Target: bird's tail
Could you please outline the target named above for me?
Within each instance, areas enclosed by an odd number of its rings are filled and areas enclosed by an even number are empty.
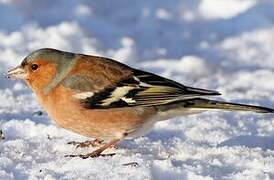
[[[259,106],[249,105],[234,103],[219,101],[205,99],[201,98],[190,100],[185,102],[187,103],[183,106],[196,109],[215,110],[221,109],[219,110],[239,111],[250,111],[258,113],[274,113],[274,109]]]

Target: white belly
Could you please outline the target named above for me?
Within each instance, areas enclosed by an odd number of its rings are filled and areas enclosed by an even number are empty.
[[[153,127],[153,125],[159,121],[167,120],[175,117],[182,116],[184,116],[204,112],[207,110],[198,109],[194,109],[180,108],[178,109],[173,109],[168,111],[162,112],[159,111],[154,117],[146,121],[146,123],[145,123],[134,131],[128,134],[129,135],[125,138],[128,139],[130,139],[145,135],[146,134],[150,132]]]

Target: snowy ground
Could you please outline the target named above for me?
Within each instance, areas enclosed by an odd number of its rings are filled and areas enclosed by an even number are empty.
[[[15,66],[31,51],[43,47],[51,47],[76,52],[112,57],[130,65],[160,74],[185,84],[202,88],[217,89],[223,93],[222,98],[231,101],[274,107],[274,0],[140,0],[136,1],[122,0],[111,1],[103,0],[81,0],[77,1],[71,0],[0,0],[0,72],[4,72],[9,68]],[[57,127],[46,115],[39,116],[36,112],[43,109],[37,104],[31,91],[21,82],[12,82],[0,77],[0,126],[6,139],[0,141],[0,179],[141,179],[274,179],[274,115],[260,115],[249,113],[209,112],[158,123],[150,134],[131,141],[122,141],[115,157],[102,157],[94,159],[65,158],[64,155],[74,153],[87,153],[92,149],[77,149],[65,143],[74,140],[86,140],[86,138]],[[137,162],[139,166],[123,166],[124,163]]]

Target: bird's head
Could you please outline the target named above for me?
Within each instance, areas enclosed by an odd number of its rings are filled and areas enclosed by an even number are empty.
[[[33,90],[38,91],[43,91],[44,94],[46,94],[60,82],[69,72],[75,64],[76,61],[75,54],[54,49],[47,48],[43,48],[33,52],[26,57],[19,66],[12,69],[7,72],[7,77],[15,79],[21,79],[25,81]]]

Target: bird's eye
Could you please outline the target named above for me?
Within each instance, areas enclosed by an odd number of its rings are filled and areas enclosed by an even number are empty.
[[[38,69],[38,65],[36,64],[32,64],[31,67],[32,70],[37,70]]]

